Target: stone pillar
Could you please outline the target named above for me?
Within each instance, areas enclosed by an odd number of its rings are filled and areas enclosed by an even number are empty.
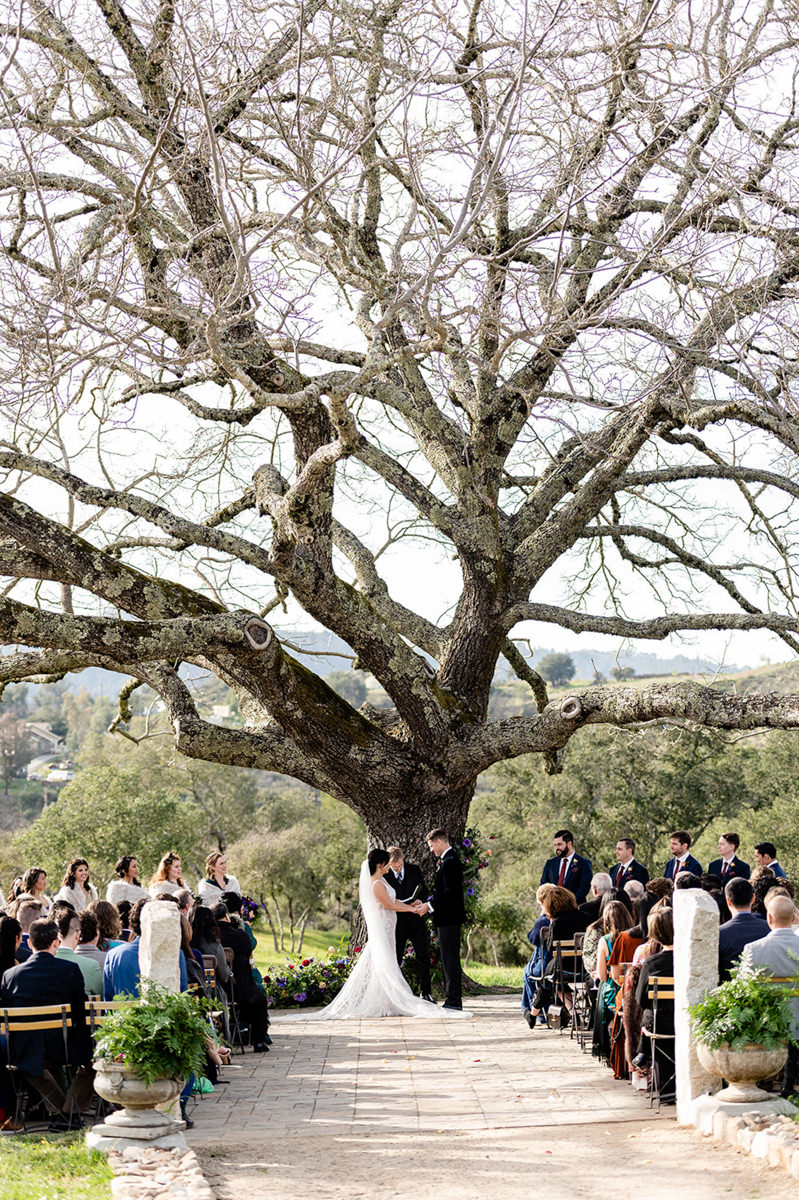
[[[680,1124],[694,1124],[694,1103],[699,1096],[718,1089],[720,1081],[701,1066],[697,1057],[695,1041],[691,1029],[688,1007],[701,1000],[718,982],[719,911],[716,902],[707,892],[697,889],[675,891],[673,897],[674,919],[675,1035],[677,1119]]]
[[[142,995],[146,997],[147,983],[151,981],[172,992],[180,991],[179,957],[181,937],[180,913],[177,905],[170,901],[151,901],[142,909],[141,920],[142,929],[139,956]]]

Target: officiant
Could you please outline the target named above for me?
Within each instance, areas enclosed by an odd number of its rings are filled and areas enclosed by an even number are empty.
[[[396,945],[397,961],[401,967],[408,940],[412,944],[418,967],[418,977],[421,998],[432,1002],[430,968],[430,939],[426,918],[408,913],[398,913],[396,925]],[[387,848],[390,857],[389,870],[384,879],[395,891],[397,900],[408,902],[414,899],[427,900],[427,890],[420,868],[413,863],[405,862],[402,848],[391,846]]]

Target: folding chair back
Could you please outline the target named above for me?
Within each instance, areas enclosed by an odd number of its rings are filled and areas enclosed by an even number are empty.
[[[72,1071],[69,1056],[68,1031],[73,1026],[69,1004],[40,1006],[24,1006],[0,1009],[0,1035],[5,1039],[8,1071],[15,1099],[15,1123],[22,1126],[25,1133],[31,1128],[26,1119],[28,1092],[23,1075],[18,1065],[16,1048],[19,1035],[60,1031],[63,1039],[64,1062],[57,1064],[63,1068],[69,1085],[72,1079]]]

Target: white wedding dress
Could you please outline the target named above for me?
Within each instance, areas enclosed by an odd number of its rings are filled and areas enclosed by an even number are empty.
[[[445,1009],[415,996],[411,991],[397,963],[395,945],[396,912],[381,905],[375,897],[367,860],[363,861],[359,879],[359,895],[367,926],[368,940],[342,989],[328,1006],[316,1012],[275,1019],[314,1020],[355,1019],[394,1016],[406,1016],[432,1018],[449,1018],[469,1015],[453,1009]],[[391,899],[395,898],[395,891],[383,880],[384,885]]]

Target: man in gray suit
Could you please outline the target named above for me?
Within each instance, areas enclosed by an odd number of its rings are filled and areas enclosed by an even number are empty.
[[[760,968],[772,975],[794,979],[799,977],[799,938],[793,925],[796,909],[790,896],[777,896],[766,904],[768,924],[771,930],[768,935],[745,946],[740,959],[742,973]],[[799,997],[791,997],[790,1002],[793,1014],[792,1033],[793,1041],[790,1045],[781,1095],[788,1097],[795,1092],[794,1082],[797,1068],[797,1042],[799,1038]]]

